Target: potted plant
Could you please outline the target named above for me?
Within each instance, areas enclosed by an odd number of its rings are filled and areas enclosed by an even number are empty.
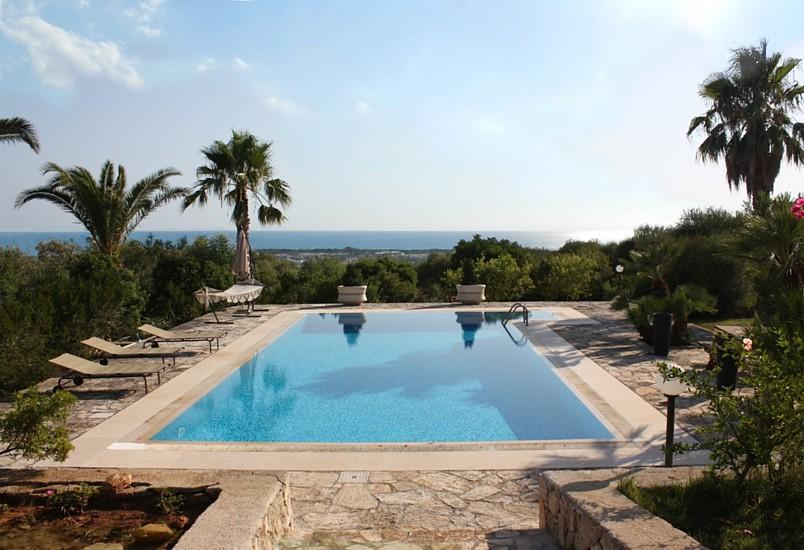
[[[455,299],[465,305],[476,305],[480,304],[486,300],[485,295],[486,284],[457,284],[456,287],[457,293]]]
[[[367,301],[367,286],[364,282],[362,274],[357,266],[349,264],[342,280],[343,284],[338,286],[338,302],[344,305],[355,306],[359,306]]]

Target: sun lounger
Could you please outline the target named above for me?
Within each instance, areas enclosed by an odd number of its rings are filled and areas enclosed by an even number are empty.
[[[166,357],[170,357],[174,365],[176,354],[185,348],[174,348],[170,349],[156,348],[124,347],[100,338],[92,337],[82,341],[82,343],[106,356],[118,358],[145,357],[159,357],[164,364]]]
[[[119,378],[142,378],[145,384],[145,393],[149,392],[147,378],[153,375],[157,375],[157,380],[161,385],[161,372],[166,369],[167,365],[132,365],[116,364],[112,366],[103,366],[99,364],[67,353],[59,356],[48,361],[73,372],[60,377],[57,385],[53,390],[63,389],[63,382],[70,380],[77,386],[82,385],[85,379]]]
[[[165,330],[149,324],[144,324],[137,328],[140,331],[151,336],[153,341],[164,342],[185,342],[204,341],[208,342],[210,354],[212,351],[212,343],[216,342],[216,348],[220,349],[220,339],[227,334],[223,331],[197,332],[180,332]]]

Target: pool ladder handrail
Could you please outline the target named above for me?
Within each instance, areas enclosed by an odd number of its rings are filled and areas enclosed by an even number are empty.
[[[510,320],[513,316],[517,309],[522,308],[523,321],[525,326],[529,326],[529,311],[526,305],[522,303],[518,302],[512,305],[509,309],[504,320],[501,322],[504,327]]]

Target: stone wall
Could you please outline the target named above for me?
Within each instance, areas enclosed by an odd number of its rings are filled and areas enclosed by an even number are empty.
[[[174,548],[180,550],[267,550],[275,548],[277,542],[291,529],[292,515],[290,504],[289,485],[282,479],[265,476],[257,477],[239,477],[221,485],[221,493],[217,500],[199,517],[194,525],[183,535]]]
[[[622,469],[607,469],[609,470],[543,472],[540,482],[542,500],[540,512],[540,525],[565,549],[623,550],[628,549],[646,549],[689,550],[706,548],[685,533],[640,507],[617,490],[618,481],[633,472]]]

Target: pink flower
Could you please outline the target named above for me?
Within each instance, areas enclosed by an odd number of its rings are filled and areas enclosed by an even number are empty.
[[[50,489],[46,491],[46,495],[49,496],[53,496],[55,494],[55,490]]]
[[[743,338],[742,342],[743,346],[743,349],[747,352],[751,352],[753,343],[752,339],[748,338]]]
[[[804,218],[804,197],[800,197],[794,201],[791,211],[794,215],[799,220]]]

